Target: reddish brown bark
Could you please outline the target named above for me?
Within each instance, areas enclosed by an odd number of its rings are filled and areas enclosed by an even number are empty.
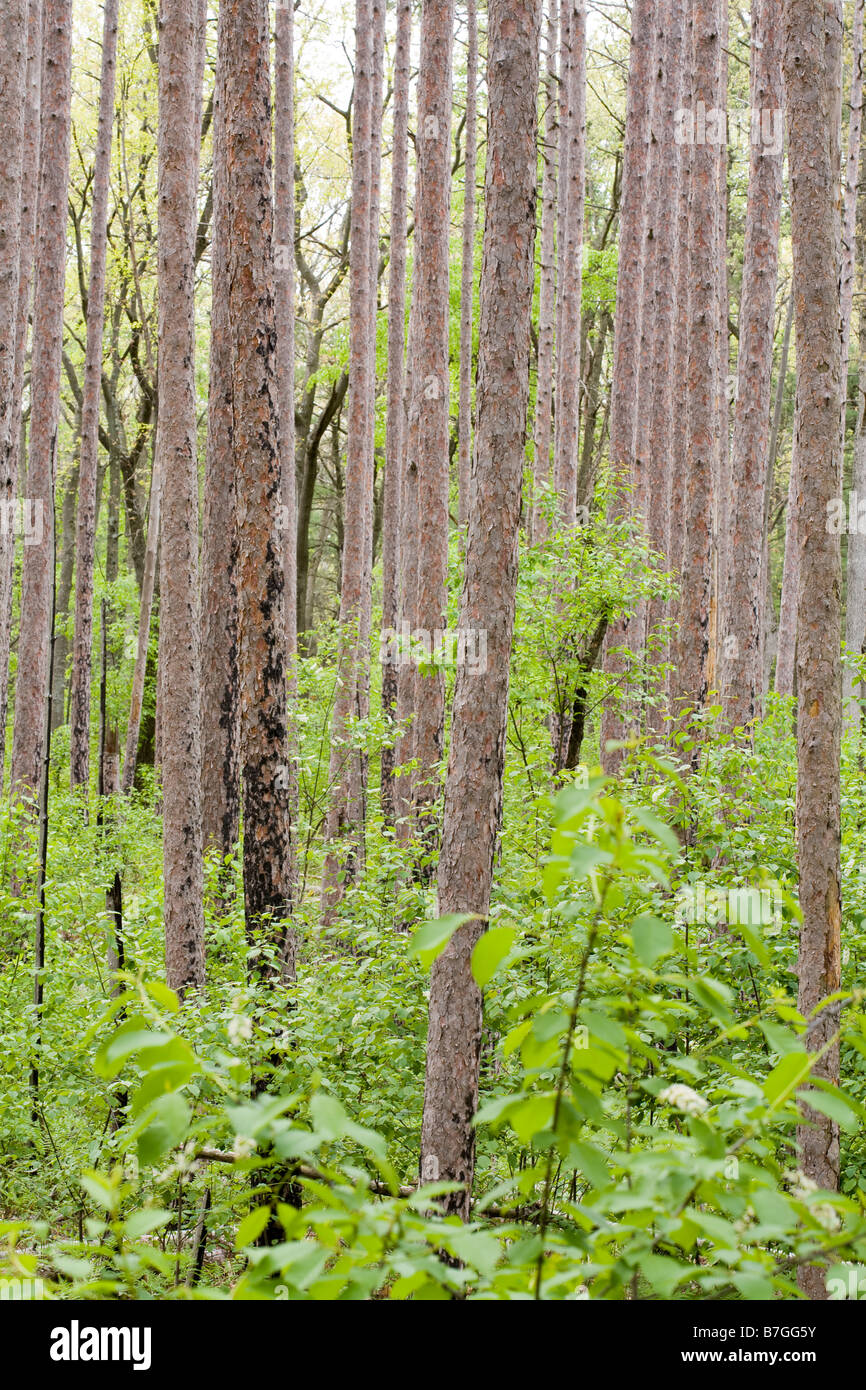
[[[567,527],[573,526],[576,518],[580,391],[582,258],[585,182],[586,69],[586,14],[584,0],[569,0],[569,41],[566,67],[563,73],[567,106],[560,134],[566,195],[566,216],[559,233],[559,273],[560,333],[557,346],[556,375],[556,429],[554,479],[560,522]]]
[[[555,347],[554,334],[556,291],[556,218],[559,129],[556,93],[558,82],[557,48],[558,30],[557,0],[549,0],[546,42],[546,71],[544,84],[545,122],[542,156],[543,161],[540,254],[540,279],[536,400],[534,451],[534,480],[536,499],[540,498],[550,484],[554,354]],[[546,533],[545,516],[540,502],[534,501],[529,534],[535,543],[542,541]]]
[[[655,0],[635,0],[632,21],[623,166],[610,422],[610,460],[616,491],[614,512],[623,517],[639,505],[642,488],[636,473],[635,443],[640,323],[643,289],[643,249],[646,220],[648,162],[651,125],[652,68],[655,39]],[[607,742],[622,740],[627,728],[617,706],[609,701],[602,712],[601,727],[602,764],[607,773],[615,774],[621,763],[621,752],[607,750]],[[621,677],[625,666],[617,652],[628,643],[629,622],[625,617],[611,626],[606,643],[605,672],[612,678]]]
[[[838,1001],[812,1016],[822,1001],[841,987],[840,932],[841,540],[827,524],[830,507],[841,494],[842,460],[840,422],[843,394],[838,266],[840,255],[839,188],[842,45],[841,0],[824,5],[822,24],[809,0],[787,0],[784,67],[787,96],[797,354],[797,408],[794,445],[799,488],[798,723],[797,831],[799,864],[799,899],[802,915],[798,968],[800,1012],[808,1019],[807,1044],[810,1053],[823,1052],[814,1074],[839,1082]],[[839,1125],[822,1114],[806,1109],[798,1137],[803,1172],[822,1188],[836,1189],[839,1177]],[[827,1298],[821,1270],[806,1265],[800,1270],[799,1287],[811,1298]]]
[[[685,483],[684,530],[679,631],[674,692],[674,707],[702,708],[707,698],[709,678],[712,535],[712,484],[718,472],[719,370],[719,270],[720,240],[718,154],[714,144],[696,142],[691,151],[691,192],[689,228],[690,266],[690,295],[687,391],[688,401],[688,469]],[[697,0],[694,9],[693,49],[694,101],[711,111],[718,107],[719,83],[720,10],[718,0]]]
[[[11,622],[15,540],[11,509],[16,497],[15,463],[18,459],[12,434],[16,413],[14,404],[16,343],[21,264],[21,247],[23,224],[24,112],[28,59],[28,0],[11,0],[0,17],[0,127],[5,132],[0,159],[0,322],[9,326],[0,343],[0,505],[2,509],[0,540],[0,680],[3,692],[0,702],[0,786],[2,790],[5,751],[6,693]]]
[[[773,333],[782,189],[783,151],[764,141],[763,119],[759,139],[752,136],[739,326],[738,380],[731,460],[730,522],[732,563],[728,573],[720,626],[721,692],[724,714],[732,726],[745,727],[760,715],[763,689],[764,547],[764,487],[769,455],[773,354]],[[751,111],[773,115],[783,110],[782,53],[782,0],[762,0],[753,13],[752,36]]]
[[[38,789],[43,755],[49,655],[53,543],[53,486],[57,441],[63,322],[68,177],[71,128],[71,0],[45,0],[43,19],[41,140],[32,342],[30,440],[27,483],[28,503],[42,512],[42,544],[24,545],[19,648],[11,774],[12,787]]]
[[[356,0],[355,84],[353,106],[352,225],[350,255],[350,341],[348,425],[343,530],[343,558],[340,598],[340,643],[335,701],[331,728],[330,799],[325,832],[329,843],[323,877],[322,899],[326,912],[333,910],[342,893],[342,884],[355,873],[363,830],[364,810],[358,799],[362,788],[359,753],[352,746],[351,720],[360,717],[363,692],[360,670],[364,657],[361,644],[364,622],[366,559],[370,502],[368,494],[373,478],[371,414],[373,409],[372,362],[370,344],[375,322],[371,291],[370,263],[372,95],[373,73],[372,0]]]
[[[157,443],[163,487],[160,546],[162,758],[166,979],[171,988],[181,991],[204,984],[200,710],[200,614],[198,584],[198,486],[194,360],[194,251],[197,222],[198,127],[196,113],[198,8],[196,0],[163,0],[160,35],[159,106],[158,258],[160,407]]]
[[[94,166],[90,270],[87,309],[87,332],[82,405],[76,553],[76,585],[72,675],[70,699],[70,770],[72,787],[89,785],[91,667],[99,416],[102,370],[102,343],[105,297],[109,183],[115,91],[119,0],[106,0],[103,25],[102,65],[97,136]]]
[[[451,85],[454,0],[423,0],[417,129],[418,146],[415,243],[416,279],[414,287],[417,343],[412,411],[417,420],[409,440],[418,476],[418,564],[417,617],[419,628],[431,635],[446,628],[449,500],[448,440],[449,434],[449,264]],[[441,668],[417,670],[415,682],[414,755],[419,765],[414,788],[415,815],[421,831],[433,838],[433,811],[439,797],[439,769],[443,750],[445,689]]]
[[[476,179],[477,163],[477,99],[478,33],[476,0],[466,0],[467,54],[464,189],[464,200],[462,230],[461,303],[458,434],[459,519],[461,527],[467,524],[470,505],[469,495],[472,427],[472,369]]]
[[[226,28],[225,120],[226,128],[227,249],[232,356],[232,437],[237,493],[238,565],[237,569],[245,917],[249,941],[260,945],[262,936],[279,946],[285,967],[294,936],[285,926],[290,910],[291,835],[289,793],[283,542],[281,523],[282,489],[276,349],[271,172],[271,113],[267,0],[229,0],[224,4]]]
[[[438,880],[439,911],[476,913],[482,920],[488,912],[496,839],[500,824],[510,661],[516,593],[519,526],[529,387],[529,336],[534,267],[538,50],[542,0],[489,0],[488,139],[486,179],[486,219],[481,287],[476,446],[464,585],[460,608],[460,628],[487,631],[489,662],[485,675],[472,675],[466,666],[458,668]],[[461,927],[434,965],[431,974],[425,1094],[421,1144],[421,1179],[460,1182],[462,1190],[444,1199],[448,1209],[468,1217],[474,1169],[474,1114],[477,1104],[483,1002],[471,972],[471,953],[482,929],[478,920]]]
[[[386,444],[382,537],[383,593],[383,633],[396,632],[399,619],[399,576],[404,564],[400,546],[401,478],[405,449],[404,376],[408,195],[408,122],[412,20],[411,0],[399,0],[394,71],[394,109],[392,147],[389,286],[388,293],[388,362]],[[396,825],[398,791],[394,774],[396,751],[386,746],[382,750],[381,779],[383,816],[387,825]],[[382,676],[382,705],[387,719],[397,717],[398,673],[394,647],[386,637]]]
[[[202,784],[203,846],[216,849],[223,858],[230,854],[239,834],[240,794],[240,745],[239,702],[236,489],[232,441],[232,402],[231,325],[229,316],[228,245],[228,212],[225,158],[225,104],[226,24],[218,23],[217,63],[213,117],[213,199],[211,265],[212,282],[207,444],[205,467],[202,550]]]

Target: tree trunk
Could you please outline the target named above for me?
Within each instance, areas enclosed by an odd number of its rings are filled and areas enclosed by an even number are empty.
[[[436,633],[446,630],[449,511],[449,270],[451,93],[454,0],[423,0],[418,88],[415,280],[414,288],[417,343],[412,410],[418,421],[410,439],[418,480],[418,563],[417,618],[419,628],[433,641]],[[444,735],[445,687],[441,667],[431,666],[416,670],[415,693],[414,755],[419,763],[413,792],[417,828],[430,846],[436,840],[435,811],[439,798]]]
[[[860,297],[857,430],[855,434],[852,479],[852,494],[858,508],[866,496],[866,312],[862,307],[866,301],[866,142],[862,142],[862,157],[856,237],[857,265]],[[850,657],[860,657],[866,646],[866,536],[856,527],[849,531],[847,539],[846,644]],[[862,728],[861,701],[863,697],[862,683],[854,681],[854,672],[846,667],[844,672],[846,720],[850,728]]]
[[[576,517],[579,440],[581,301],[585,174],[586,98],[586,12],[584,0],[569,0],[569,41],[567,67],[561,78],[567,87],[567,116],[560,133],[563,151],[563,177],[566,182],[566,216],[559,235],[559,273],[560,335],[557,346],[556,375],[557,381],[554,480],[560,522],[565,527],[573,527]]]
[[[11,776],[12,787],[38,790],[43,759],[53,581],[52,568],[54,524],[53,489],[56,461],[62,346],[66,248],[67,196],[71,131],[71,50],[72,28],[71,0],[44,0],[40,177],[38,212],[38,238],[33,313],[30,434],[27,485],[28,503],[42,519],[41,543],[24,546],[20,629]]]
[[[684,529],[679,633],[674,708],[702,709],[707,699],[709,679],[713,477],[718,475],[719,374],[719,187],[717,151],[711,143],[695,143],[691,151],[690,256],[690,290],[688,372],[685,387],[688,398],[688,469],[685,484]],[[701,101],[708,112],[718,108],[719,82],[720,11],[718,0],[697,0],[693,8],[693,96],[696,109]]]
[[[799,527],[800,570],[797,669],[799,704],[797,814],[801,922],[798,970],[800,1012],[809,1020],[806,1041],[811,1054],[826,1048],[814,1074],[838,1084],[840,1004],[836,1002],[809,1019],[821,1001],[841,988],[840,923],[841,541],[827,524],[828,510],[842,493],[842,456],[839,423],[843,397],[840,331],[840,248],[839,193],[842,49],[841,0],[824,5],[822,25],[810,0],[787,0],[784,62],[788,113],[797,363],[797,412],[794,449],[800,486]],[[839,1134],[836,1122],[806,1107],[798,1134],[802,1170],[820,1188],[837,1189],[839,1176]],[[822,1270],[808,1266],[800,1268],[799,1286],[810,1298],[827,1298]]]
[[[194,359],[194,252],[197,223],[198,126],[196,122],[197,0],[163,0],[159,61],[159,207],[158,252],[160,405],[157,441],[163,496],[161,524],[160,702],[163,796],[166,978],[170,988],[180,991],[204,985],[200,692],[201,662],[198,574],[198,483]]]
[[[622,517],[636,508],[639,493],[635,456],[636,412],[641,307],[643,292],[643,251],[646,216],[649,145],[652,114],[652,77],[655,36],[655,0],[635,0],[632,19],[620,221],[620,232],[611,395],[610,456],[616,494],[613,511]],[[621,751],[607,751],[607,742],[621,740],[626,728],[618,706],[609,701],[602,712],[601,733],[602,764],[606,773],[614,776],[622,763]],[[605,672],[613,679],[622,675],[626,667],[617,652],[627,644],[629,625],[627,617],[612,625],[606,641]]]
[[[326,827],[328,847],[323,877],[322,900],[327,913],[333,910],[342,895],[344,882],[358,869],[365,810],[358,800],[363,788],[359,754],[352,746],[351,720],[361,716],[364,612],[369,520],[372,504],[369,494],[373,478],[371,417],[373,406],[371,339],[375,330],[375,309],[371,301],[370,252],[372,193],[373,0],[356,0],[356,41],[353,122],[352,224],[350,262],[350,323],[349,408],[344,509],[344,533],[340,601],[340,644],[337,672],[337,685],[331,729],[330,798]]]
[[[42,32],[42,0],[29,0],[27,17],[25,88],[22,97],[23,123],[21,129],[21,179],[18,217],[13,221],[14,233],[18,240],[18,267],[15,303],[10,303],[10,318],[4,321],[14,324],[14,354],[9,392],[8,455],[0,455],[0,486],[3,490],[0,500],[11,503],[17,495],[21,449],[23,384],[30,309],[35,243],[39,169]],[[8,678],[13,606],[14,538],[10,531],[7,544],[0,547],[0,791],[4,784],[9,683]],[[10,103],[14,97],[14,85],[10,90]]]
[[[97,138],[94,164],[90,271],[88,292],[86,351],[83,388],[76,556],[75,618],[70,713],[70,771],[72,787],[89,785],[91,674],[99,412],[102,376],[102,344],[105,298],[109,184],[115,92],[119,0],[106,0],[103,27],[102,60]]]
[[[546,36],[546,72],[544,84],[545,128],[542,155],[543,164],[540,260],[541,264],[538,333],[538,351],[534,451],[534,477],[535,495],[530,524],[530,539],[537,544],[544,540],[546,533],[545,516],[541,499],[550,482],[554,356],[555,349],[554,334],[556,294],[556,225],[558,138],[559,129],[556,94],[558,82],[557,52],[558,26],[557,0],[547,0],[549,5]]]
[[[849,353],[855,270],[855,252],[862,253],[862,247],[857,245],[858,237],[862,237],[862,230],[857,228],[859,192],[861,217],[863,204],[860,174],[863,95],[863,46],[864,0],[855,0],[852,40],[852,77],[850,95],[850,120],[842,235],[842,275],[841,279],[842,353],[844,388],[842,425],[844,441],[847,418],[848,377]],[[846,599],[846,643],[850,653],[860,654],[863,637],[858,646],[852,645],[852,638],[856,641],[858,626],[862,621],[852,609],[852,598],[862,611],[862,592],[858,590],[859,568],[856,555],[852,558],[852,552],[858,550],[859,536],[848,534],[848,575],[854,579],[855,591],[853,597],[849,586]],[[846,721],[852,728],[859,724],[860,708],[854,703],[854,672],[847,664],[843,670],[843,705]],[[862,481],[862,464],[858,471],[858,452],[860,432],[859,399],[854,448],[852,493],[858,497],[857,483]],[[861,299],[861,318],[866,316]]]
[[[236,490],[232,440],[232,374],[227,253],[228,216],[225,159],[225,53],[226,25],[219,25],[213,121],[214,153],[213,165],[212,286],[208,423],[205,472],[202,553],[202,786],[203,842],[205,849],[215,849],[223,860],[231,853],[239,834],[240,792],[237,553],[235,525]]]
[[[229,304],[232,364],[232,439],[237,492],[238,569],[237,573],[245,911],[248,941],[259,946],[262,931],[280,947],[283,971],[289,970],[293,936],[285,924],[290,911],[291,826],[289,793],[283,542],[280,512],[282,496],[274,293],[273,234],[270,169],[271,117],[267,0],[230,0],[220,8],[226,24],[225,105]]]
[[[79,477],[79,462],[76,458],[62,484],[62,500],[60,508],[60,543],[55,620],[55,636],[51,709],[51,722],[52,732],[64,723],[66,678],[69,647],[67,627],[76,556],[75,537],[75,516]]]
[[[478,33],[476,0],[465,0],[468,35],[464,187],[464,200],[462,232],[461,314],[460,337],[458,444],[459,522],[462,528],[467,524],[471,502],[469,491],[471,459],[472,413],[472,370],[475,230],[476,224],[475,204],[476,200],[475,187],[477,168],[477,94],[478,72]]]
[[[731,727],[747,727],[761,715],[763,686],[763,630],[765,583],[765,483],[768,466],[772,396],[773,336],[782,191],[783,152],[764,139],[763,117],[768,114],[776,131],[776,113],[783,111],[782,51],[782,0],[760,0],[752,16],[751,109],[761,117],[761,132],[752,131],[739,328],[738,379],[731,460],[730,545],[735,562],[729,568],[720,625],[721,693],[724,714]]]
[[[501,810],[510,663],[517,579],[518,541],[529,388],[529,343],[534,266],[538,57],[542,0],[489,0],[488,141],[486,176],[486,218],[481,286],[476,442],[464,585],[460,608],[460,629],[487,630],[489,663],[483,676],[458,667],[446,792],[442,850],[438,870],[438,904],[440,913],[474,913],[478,919],[461,927],[433,966],[430,988],[426,1081],[421,1146],[421,1179],[460,1182],[462,1190],[443,1199],[447,1209],[468,1218],[473,1178],[475,1138],[472,1120],[477,1107],[483,1000],[471,972],[471,956],[488,910]]]
[[[396,633],[399,619],[399,580],[405,561],[400,548],[401,476],[405,450],[404,373],[408,192],[408,120],[412,21],[411,0],[399,0],[394,68],[394,118],[391,186],[387,404],[386,451],[383,509],[383,632],[385,636],[382,677],[382,702],[385,719],[397,718],[398,668],[394,645],[387,635]],[[381,768],[382,811],[386,825],[396,826],[395,749],[383,745]]]
[[[295,662],[297,651],[297,518],[295,459],[294,380],[295,261],[294,252],[294,64],[293,8],[287,3],[277,3],[275,17],[274,174],[275,307],[277,330],[277,373],[280,414],[280,448],[283,477],[283,509],[287,661],[291,686],[296,689]]]

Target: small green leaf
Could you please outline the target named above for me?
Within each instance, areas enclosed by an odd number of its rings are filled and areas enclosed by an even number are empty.
[[[482,936],[473,950],[471,966],[473,975],[480,989],[484,989],[512,948],[515,937],[515,930],[509,927],[498,927],[491,929]]]
[[[449,914],[422,926],[413,936],[409,946],[409,955],[418,958],[423,968],[428,969],[447,946],[455,932],[462,926],[469,922],[477,919],[477,914]]]

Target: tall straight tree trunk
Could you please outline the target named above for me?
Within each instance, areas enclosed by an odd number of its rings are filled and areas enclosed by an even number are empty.
[[[91,671],[99,411],[102,380],[102,342],[105,299],[109,185],[116,76],[119,0],[106,0],[103,21],[102,66],[94,169],[86,348],[82,406],[78,512],[76,542],[76,580],[72,678],[70,704],[70,772],[72,786],[89,786]]]
[[[0,127],[4,132],[3,150],[0,156],[0,322],[7,326],[0,342],[0,505],[3,509],[0,521],[0,682],[2,686],[0,709],[0,785],[2,791],[7,697],[6,693],[12,608],[15,540],[11,511],[15,501],[17,480],[14,469],[17,453],[13,436],[16,419],[14,401],[17,321],[20,286],[22,233],[25,214],[23,205],[24,161],[24,112],[28,65],[28,0],[10,0],[0,17]]]
[[[559,131],[556,94],[558,82],[557,48],[558,34],[558,15],[557,0],[549,0],[546,36],[546,71],[544,84],[545,120],[542,160],[543,165],[540,260],[541,264],[539,306],[538,355],[534,447],[534,475],[535,497],[530,523],[530,538],[535,544],[544,540],[546,533],[546,520],[540,499],[550,482],[550,456],[552,433],[553,381],[555,342],[556,268],[556,227],[558,136]]]
[[[567,87],[567,122],[560,131],[563,150],[563,176],[566,182],[566,215],[564,225],[560,224],[559,297],[561,314],[556,366],[557,388],[557,419],[554,476],[560,522],[565,527],[573,526],[576,518],[580,396],[582,259],[585,185],[586,83],[586,12],[584,0],[570,0],[568,65],[562,79]]]
[[[683,522],[686,472],[688,463],[687,430],[688,401],[683,387],[688,369],[688,330],[690,303],[689,213],[691,198],[692,145],[682,141],[679,146],[679,186],[676,210],[675,262],[676,306],[674,350],[672,367],[675,384],[672,413],[672,452],[669,482],[668,517],[669,521],[666,548],[670,570],[677,579],[681,570],[684,526]],[[690,5],[684,17],[681,101],[683,110],[693,110],[693,77],[691,59],[693,47],[693,19]],[[666,655],[669,662],[667,685],[668,704],[672,707],[676,679],[674,665],[676,637],[674,627],[669,638]],[[677,597],[668,608],[672,624],[678,623],[679,601]]]
[[[848,368],[855,271],[855,254],[861,249],[856,242],[862,232],[857,228],[860,175],[863,98],[863,50],[864,0],[855,0],[852,40],[852,75],[850,95],[850,119],[842,234],[842,277],[841,281],[842,351],[844,386],[843,413],[843,441],[847,417]],[[854,672],[847,664],[843,671],[843,705],[847,722],[853,727],[859,726],[859,705],[850,705],[854,697]],[[849,585],[846,601],[846,643],[850,652],[859,654],[860,647],[852,646],[849,635],[856,640],[858,625],[862,621],[852,609],[852,596]],[[862,595],[857,591],[858,567],[856,553],[859,537],[848,534],[848,572],[855,582],[854,601],[862,603]],[[857,453],[860,433],[858,392],[858,412],[854,448],[854,475],[852,479],[852,490],[857,496],[858,468]]]
[[[358,801],[363,782],[358,751],[352,747],[351,719],[361,717],[362,679],[366,562],[373,473],[371,416],[373,411],[373,394],[371,340],[375,327],[375,307],[371,301],[370,234],[372,199],[372,170],[373,0],[356,0],[355,87],[353,101],[352,223],[350,253],[350,358],[342,572],[340,594],[340,637],[336,693],[331,727],[330,798],[326,826],[328,848],[323,877],[322,900],[327,912],[333,910],[342,894],[343,884],[356,873],[363,828],[363,807]]]
[[[163,0],[159,62],[159,208],[158,251],[160,404],[157,443],[162,480],[160,626],[162,748],[166,979],[170,987],[179,991],[204,985],[200,695],[201,661],[198,574],[198,485],[194,359],[194,252],[197,223],[197,188],[199,137],[196,115],[198,0]]]
[[[801,924],[798,968],[800,1012],[809,1020],[806,1039],[810,1053],[824,1052],[814,1074],[835,1083],[839,1078],[839,1046],[832,1041],[839,1026],[840,1008],[838,1001],[810,1017],[822,1000],[840,990],[840,937],[841,545],[827,523],[830,508],[842,492],[841,411],[844,385],[840,335],[840,226],[838,209],[841,130],[842,0],[824,5],[821,24],[809,0],[787,0],[784,68],[787,94],[797,355],[797,408],[794,447],[801,481],[799,517],[800,565],[797,671],[799,705],[797,819]],[[802,1171],[822,1188],[836,1189],[839,1178],[839,1131],[836,1122],[806,1107],[798,1136]],[[810,1298],[827,1298],[822,1270],[805,1265],[799,1273],[799,1286]]]
[[[55,629],[51,708],[51,724],[52,732],[64,722],[66,681],[69,650],[67,627],[76,555],[75,536],[76,531],[75,518],[79,478],[79,461],[77,456],[63,479],[61,488],[59,561],[55,610]]]
[[[662,83],[656,114],[658,148],[650,190],[655,248],[653,307],[654,324],[650,364],[651,380],[648,416],[647,521],[650,544],[657,553],[666,556],[670,526],[669,506],[671,493],[674,398],[679,387],[674,378],[676,318],[676,224],[670,212],[678,206],[681,148],[676,141],[676,115],[682,104],[684,23],[685,0],[668,0],[662,7],[664,23],[659,32],[659,56],[662,69]],[[660,601],[647,606],[647,636],[653,631],[662,616]],[[656,727],[660,727],[660,720],[648,711]]]
[[[297,693],[297,492],[295,462],[294,377],[295,336],[294,169],[294,12],[291,3],[277,4],[275,21],[274,162],[275,315],[277,338],[277,393],[279,408],[283,540],[284,594],[288,688],[288,731],[289,737],[288,786],[291,822],[297,821],[298,793],[297,731],[294,717]],[[284,955],[284,971],[294,979],[296,936],[289,932]],[[291,896],[294,901],[295,864],[293,839],[289,867]]]
[[[24,545],[20,629],[11,776],[12,787],[38,789],[43,759],[53,581],[53,485],[57,447],[64,297],[67,205],[71,127],[71,0],[45,0],[43,15],[41,138],[38,213],[38,238],[33,313],[30,432],[27,489],[28,501],[42,516],[41,544]]]
[[[462,235],[461,308],[459,381],[458,448],[459,521],[462,528],[467,524],[470,505],[469,487],[471,456],[472,414],[471,410],[474,287],[475,211],[475,187],[477,167],[477,93],[478,71],[478,33],[476,0],[467,0],[466,11],[468,37],[465,142],[464,199]]]
[[[286,925],[291,906],[291,840],[286,681],[283,538],[280,509],[283,504],[279,430],[271,177],[271,112],[267,0],[226,0],[225,9],[225,121],[228,222],[227,245],[232,366],[232,442],[237,492],[238,567],[237,571],[245,914],[248,938],[255,945],[263,930],[281,948],[283,972],[290,971],[294,937]]]
[[[635,441],[641,305],[643,296],[643,250],[647,211],[647,188],[652,109],[652,81],[656,0],[635,0],[632,17],[620,219],[620,232],[611,394],[610,455],[615,493],[613,508],[615,515],[626,516],[638,506],[639,482],[636,476]],[[627,728],[616,703],[609,701],[601,714],[601,762],[608,775],[617,773],[623,757],[619,750],[607,751],[607,742],[621,740]],[[625,668],[620,652],[628,641],[629,623],[625,617],[611,626],[607,639],[604,669],[611,679],[622,678]]]
[[[151,481],[148,522],[142,587],[140,597],[136,655],[123,764],[122,790],[128,796],[134,784],[150,643],[150,629],[159,552],[161,499],[160,457],[158,449],[154,453]],[[208,667],[203,663],[203,676],[207,675]],[[206,571],[206,562],[203,556],[203,563]],[[205,522],[205,537],[208,531]]]
[[[454,0],[423,0],[417,126],[418,147],[415,244],[416,278],[414,287],[417,339],[413,410],[418,422],[409,444],[414,444],[418,479],[418,565],[417,624],[431,639],[447,627],[447,592],[449,497],[448,447],[449,431],[449,270],[451,90]],[[414,789],[415,817],[422,834],[432,843],[434,810],[439,798],[439,767],[443,752],[445,704],[444,674],[439,666],[417,669],[415,684],[414,755],[419,764]]]
[[[858,211],[856,233],[856,259],[860,299],[858,357],[858,401],[852,477],[852,493],[860,500],[866,498],[866,312],[863,308],[866,295],[866,143],[861,138],[861,156]],[[861,656],[866,648],[866,536],[856,529],[848,534],[846,610],[846,644],[850,655]],[[862,727],[861,701],[864,697],[862,682],[855,685],[853,672],[846,669],[844,673],[847,698],[845,713],[852,727]]]
[[[205,469],[202,550],[202,786],[203,842],[205,849],[216,849],[223,860],[230,854],[239,834],[240,794],[240,747],[238,649],[237,537],[235,525],[236,488],[232,441],[232,346],[227,255],[228,215],[226,178],[225,107],[226,23],[219,19],[213,121],[212,293],[207,443]]]
[[[382,539],[383,571],[383,631],[386,636],[383,653],[382,702],[385,718],[393,720],[397,715],[399,669],[393,638],[399,623],[399,578],[406,562],[400,547],[401,477],[405,448],[404,376],[408,192],[408,123],[412,19],[411,0],[399,0],[394,68],[394,109],[392,147],[389,286],[388,293],[388,365],[386,439]],[[394,774],[395,750],[387,745],[382,750],[381,779],[382,808],[386,825],[396,826],[398,791]]]
[[[770,688],[773,664],[777,658],[778,632],[776,628],[770,560],[770,520],[782,417],[794,318],[794,295],[789,294],[786,311],[777,381],[764,487],[764,513],[765,521],[762,551],[763,637],[763,692],[765,697]]]
[[[417,591],[419,528],[417,450],[413,443],[417,430],[417,414],[412,408],[416,370],[417,316],[415,289],[417,271],[413,262],[412,289],[408,328],[407,359],[405,377],[400,509],[399,527],[400,583],[400,605],[399,609],[401,642],[407,632],[411,633],[417,626]],[[395,810],[399,837],[405,844],[411,838],[415,769],[405,770],[414,760],[414,721],[415,671],[409,656],[401,647],[397,686],[397,721],[400,734],[395,752],[395,764],[405,769],[395,781]]]
[[[430,987],[426,1080],[421,1145],[421,1178],[461,1183],[461,1190],[444,1198],[447,1209],[468,1218],[474,1170],[474,1113],[477,1108],[483,1003],[471,971],[471,955],[489,908],[496,841],[501,820],[510,659],[516,596],[519,526],[529,390],[529,341],[534,268],[537,108],[541,0],[489,0],[488,139],[486,174],[486,218],[481,286],[476,445],[464,584],[460,608],[460,628],[487,630],[489,659],[487,673],[477,676],[464,666],[458,668],[445,803],[443,840],[438,872],[438,904],[441,913],[474,913],[478,919],[461,927],[433,966]]]
[[[720,0],[719,84],[718,101],[723,137],[717,148],[718,200],[717,204],[719,249],[718,259],[717,366],[716,406],[717,410],[717,450],[713,488],[713,591],[711,597],[711,628],[709,662],[709,686],[718,691],[721,665],[719,640],[721,612],[723,608],[730,553],[730,418],[728,377],[730,350],[729,319],[730,297],[727,257],[728,210],[728,89],[729,67],[728,57],[729,27],[728,0]]]
[[[797,472],[797,451],[792,455],[787,502],[785,538],[778,635],[778,645],[775,678],[775,692],[790,697],[794,692],[794,682],[797,642],[797,614],[800,579],[800,553],[798,515],[799,509],[799,480]]]
[[[730,503],[731,555],[720,625],[721,693],[724,715],[732,727],[746,727],[761,715],[763,686],[763,631],[765,580],[765,483],[768,466],[772,396],[773,334],[782,192],[783,152],[771,144],[778,128],[776,113],[783,111],[782,52],[782,0],[759,0],[752,13],[751,111],[759,113],[761,127],[752,131],[739,328],[738,382],[732,446]],[[765,113],[772,123],[771,140],[765,140]]]
[[[720,238],[718,157],[715,145],[696,142],[691,150],[690,257],[690,290],[688,372],[685,388],[688,396],[688,471],[685,483],[684,531],[678,652],[676,662],[675,711],[684,706],[699,710],[706,702],[709,679],[713,477],[718,476],[719,368],[719,272]],[[701,101],[709,112],[718,107],[719,84],[720,0],[697,0],[693,8],[693,63],[695,108]]]

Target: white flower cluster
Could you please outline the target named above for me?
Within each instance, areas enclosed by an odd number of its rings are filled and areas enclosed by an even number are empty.
[[[818,1184],[804,1173],[800,1168],[786,1175],[786,1182],[793,1197],[797,1200],[805,1201],[813,1194],[819,1190]],[[824,1203],[810,1204],[810,1213],[827,1232],[833,1232],[839,1230],[841,1226],[841,1217],[832,1205]]]
[[[688,1115],[697,1116],[709,1109],[709,1102],[701,1095],[685,1084],[676,1083],[668,1087],[659,1094],[659,1100]]]

